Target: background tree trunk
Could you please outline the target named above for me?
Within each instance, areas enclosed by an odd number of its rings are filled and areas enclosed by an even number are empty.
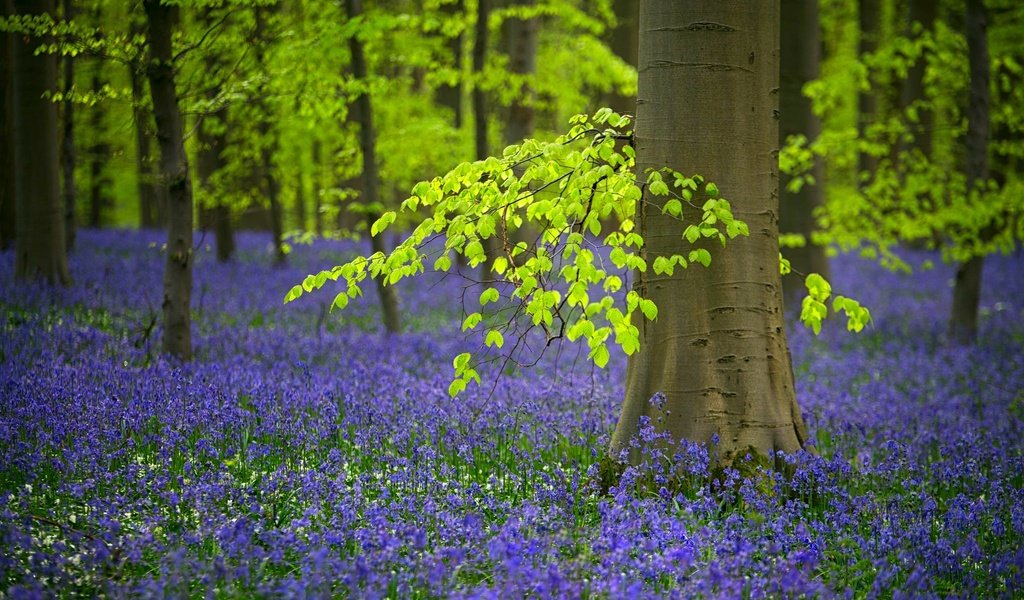
[[[312,157],[312,182],[313,204],[314,232],[319,237],[323,235],[323,212],[322,195],[323,191],[322,180],[322,142],[318,139],[314,139],[312,145],[311,151]]]
[[[363,93],[356,99],[355,104],[360,124],[360,146],[363,160],[362,179],[363,202],[370,207],[380,202],[378,173],[375,155],[376,135],[373,122],[372,104],[368,93]],[[375,280],[382,307],[384,325],[387,333],[398,333],[401,329],[398,301],[394,286],[385,285],[383,277]],[[354,35],[349,41],[353,72],[356,78],[362,81],[367,81],[368,73],[361,41]],[[347,12],[350,19],[356,18],[362,13],[361,0],[346,0]],[[382,234],[370,237],[373,252],[387,252]],[[374,211],[369,211],[367,215],[367,228],[381,216]]]
[[[858,14],[860,29],[860,39],[858,47],[858,53],[862,61],[866,54],[873,53],[877,48],[881,22],[881,0],[858,0]],[[877,91],[869,76],[869,89],[860,91],[858,95],[858,136],[863,139],[869,126],[874,122],[878,111]],[[858,165],[858,180],[866,176],[870,179],[878,167],[878,157],[863,152],[859,154]]]
[[[20,279],[38,277],[65,285],[70,282],[65,246],[63,212],[61,204],[58,130],[56,105],[45,95],[57,90],[57,60],[53,54],[35,52],[47,40],[28,36],[16,36],[13,57],[13,80],[14,160],[16,211],[15,275]],[[13,4],[16,15],[54,14],[54,0],[15,0]]]
[[[907,108],[917,102],[926,101],[924,86],[924,77],[927,60],[921,55],[908,70],[903,89],[902,105]],[[934,127],[934,117],[933,110],[922,105],[917,111],[918,119],[917,123],[909,125],[913,134],[913,147],[920,151],[924,157],[930,158],[932,154],[932,134]],[[937,0],[910,0],[908,12],[908,34],[913,36],[915,23],[920,23],[922,34],[933,31],[937,14],[938,4]]]
[[[752,448],[771,457],[775,450],[794,452],[802,447],[807,435],[795,397],[791,364],[784,329],[778,257],[778,178],[777,174],[779,57],[779,1],[706,0],[683,3],[672,0],[644,0],[640,7],[640,63],[635,144],[638,173],[666,166],[697,173],[718,184],[737,217],[749,223],[750,237],[736,237],[724,250],[716,241],[705,245],[714,258],[709,269],[696,265],[667,276],[638,273],[634,285],[659,306],[659,318],[652,323],[637,315],[641,349],[629,359],[623,410],[610,445],[614,455],[627,449],[643,415],[678,439],[707,443],[717,435],[716,459],[727,464]],[[687,244],[680,240],[682,223],[661,213],[659,200],[638,214],[648,265],[658,256],[686,252]],[[656,393],[665,393],[664,414],[649,402]],[[689,224],[700,218],[691,208],[683,217]]]
[[[227,110],[225,106],[220,106],[212,112],[203,116],[198,133],[197,173],[202,194],[201,210],[206,209],[215,234],[215,244],[217,260],[222,263],[230,260],[235,250],[235,244],[231,210],[224,200],[224,189],[217,181],[217,175],[226,165],[223,152],[227,145]],[[210,53],[206,58],[206,70],[214,77],[219,77],[217,58]],[[207,89],[207,101],[216,102],[221,90],[219,83]],[[204,14],[203,19],[204,30],[212,26],[213,20],[208,14]]]
[[[987,37],[987,13],[983,0],[967,0],[965,16],[969,58],[970,82],[968,113],[968,129],[966,137],[968,191],[987,181],[989,175],[988,144],[990,133],[990,64]],[[959,265],[956,273],[955,280],[950,330],[954,342],[962,345],[973,344],[977,337],[978,322],[977,321],[984,258],[979,256]]]
[[[139,205],[140,227],[145,229],[164,226],[163,205],[163,188],[158,181],[155,159],[152,155],[151,133],[152,121],[146,100],[143,62],[146,57],[138,55],[129,65],[129,70],[132,99],[133,126],[135,136],[137,189]],[[131,25],[133,35],[143,35],[145,24],[133,15]]]
[[[639,0],[613,0],[613,8],[617,21],[608,41],[612,51],[630,65],[637,67],[638,63],[639,29],[638,23],[639,9]],[[608,98],[608,106],[618,113],[636,115],[636,96],[624,96],[614,91]]]
[[[447,45],[453,61],[453,68],[458,74],[459,78],[453,85],[445,84],[438,86],[436,93],[436,99],[439,104],[450,109],[453,117],[453,128],[461,130],[464,120],[462,105],[462,84],[463,46],[464,34],[460,34],[448,40]],[[465,11],[465,5],[464,0],[456,0],[441,7],[442,12],[447,16],[454,17],[461,17]]]
[[[13,72],[12,68],[13,50],[13,34],[0,31],[0,251],[14,247],[16,214],[15,209],[14,161],[13,112],[12,108]],[[14,13],[10,0],[0,0],[0,16],[7,16]]]
[[[536,66],[540,20],[536,18],[525,19],[511,18],[504,21],[504,33],[509,59],[509,72],[515,76],[525,77],[526,81],[522,84],[509,107],[504,135],[506,144],[516,144],[533,135],[535,124],[535,91],[529,80],[535,74]],[[518,0],[510,5],[530,7],[535,5],[535,0]]]
[[[99,103],[89,107],[90,132],[94,141],[88,150],[89,182],[89,227],[98,228],[104,226],[106,209],[112,206],[112,201],[109,195],[110,180],[108,176],[106,166],[111,157],[111,146],[108,140],[108,134],[104,116],[109,108]],[[102,59],[94,61],[91,84],[92,92],[98,95],[102,92],[105,83],[102,73],[106,66]],[[102,22],[98,14],[95,22]]]
[[[269,203],[270,223],[275,253],[274,262],[278,265],[285,264],[287,257],[284,248],[283,238],[284,230],[283,220],[284,216],[280,198],[280,186],[273,160],[278,148],[277,130],[273,127],[273,109],[268,101],[267,79],[268,73],[264,51],[269,42],[266,33],[266,19],[265,10],[277,11],[277,4],[264,7],[253,8],[255,15],[255,38],[253,46],[257,68],[262,77],[259,84],[256,97],[260,116],[258,126],[260,163],[258,167],[260,171],[264,190]]]
[[[148,22],[147,40],[150,53],[148,73],[161,156],[161,177],[167,187],[168,234],[164,280],[162,351],[184,361],[190,360],[192,355],[190,314],[193,256],[193,199],[188,165],[183,143],[183,128],[175,82],[171,36],[176,8],[162,4],[160,0],[143,0]]]
[[[781,0],[780,137],[781,146],[790,135],[804,135],[809,142],[815,140],[821,133],[821,123],[812,111],[811,101],[802,92],[805,84],[818,78],[820,61],[820,34],[818,0]],[[821,160],[815,160],[811,173],[815,181],[813,185],[804,184],[798,192],[788,192],[787,186],[792,178],[782,173],[780,183],[780,218],[779,227],[781,232],[802,234],[807,242],[803,247],[785,249],[784,254],[790,261],[796,274],[818,273],[824,277],[829,278],[829,264],[823,247],[812,244],[811,237],[817,226],[812,212],[824,203],[824,166]],[[788,306],[797,306],[804,295],[803,278],[791,275],[783,278],[783,297]]]
[[[63,56],[63,87],[65,95],[62,105],[63,131],[60,160],[62,168],[63,182],[65,245],[68,253],[74,248],[76,233],[76,192],[75,171],[76,155],[74,119],[74,68],[75,58],[71,56]],[[63,0],[63,16],[66,21],[72,21],[76,16],[74,0]]]
[[[472,54],[474,81],[472,96],[474,119],[474,136],[476,159],[483,160],[489,156],[487,133],[488,120],[486,94],[480,83],[485,65],[488,41],[488,31],[487,22],[489,18],[491,0],[478,0],[478,8],[475,29],[475,36]]]

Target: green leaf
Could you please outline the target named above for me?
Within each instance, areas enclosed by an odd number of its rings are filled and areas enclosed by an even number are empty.
[[[653,321],[657,319],[658,311],[656,304],[652,300],[646,299],[639,299],[639,306],[644,315],[648,320]]]
[[[448,388],[448,393],[450,397],[454,398],[461,392],[465,390],[467,386],[467,381],[463,379],[459,378],[452,381]]]
[[[482,316],[480,312],[475,312],[468,315],[465,319],[462,325],[462,331],[474,328],[482,321]]]
[[[376,236],[396,220],[396,213],[393,211],[386,212],[371,225],[371,236]]]
[[[501,296],[496,288],[489,288],[480,293],[479,301],[481,306],[486,306],[488,303],[497,302]]]
[[[607,348],[603,343],[595,347],[590,351],[589,356],[599,368],[604,368],[607,364],[610,357],[610,354]]]
[[[349,296],[344,292],[337,294],[332,305],[331,310],[336,308],[340,310],[344,309],[348,305],[349,301]]]
[[[712,182],[708,182],[706,185],[706,193],[712,198],[716,198],[719,194],[719,190],[716,184]]]
[[[461,374],[466,368],[470,360],[471,356],[470,352],[464,352],[456,356],[453,360],[453,366],[457,374]]]
[[[709,251],[703,248],[699,248],[689,252],[688,260],[691,262],[697,262],[708,268],[711,263],[711,256]]]
[[[485,345],[488,347],[495,346],[500,349],[503,346],[504,342],[503,336],[501,332],[497,330],[490,330],[487,334],[485,340]]]
[[[284,299],[285,304],[289,303],[295,300],[300,297],[303,293],[303,289],[301,285],[294,285],[289,291],[286,295]]]

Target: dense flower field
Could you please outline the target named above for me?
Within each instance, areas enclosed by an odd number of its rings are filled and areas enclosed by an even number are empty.
[[[200,242],[194,296],[196,361],[181,367],[158,357],[162,264],[159,233],[83,231],[71,263],[76,285],[64,291],[13,282],[13,254],[0,254],[0,595],[216,596],[519,597],[526,595],[582,597],[1020,596],[1024,589],[1024,261],[1019,254],[986,262],[981,341],[974,349],[953,349],[944,343],[952,270],[942,265],[909,278],[847,256],[835,260],[833,286],[873,309],[874,327],[855,337],[835,322],[817,338],[791,325],[790,336],[800,399],[820,455],[793,456],[791,477],[753,469],[708,476],[705,450],[683,446],[675,458],[686,466],[667,470],[663,461],[627,471],[619,486],[598,492],[595,473],[617,415],[625,361],[615,357],[608,369],[594,372],[569,347],[532,370],[508,370],[495,385],[447,398],[452,356],[479,343],[458,332],[460,280],[404,281],[400,292],[411,332],[389,338],[379,334],[373,294],[342,314],[326,312],[332,294],[312,295],[284,307],[283,294],[306,274],[337,263],[356,246],[336,241],[296,247],[286,268],[273,269],[264,236],[243,235],[236,263],[218,265],[205,241]]]

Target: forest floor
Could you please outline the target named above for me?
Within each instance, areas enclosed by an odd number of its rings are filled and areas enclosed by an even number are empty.
[[[789,331],[800,401],[819,454],[792,456],[793,474],[708,475],[704,450],[683,447],[670,474],[661,463],[627,471],[620,485],[604,494],[595,488],[595,473],[616,420],[626,361],[620,356],[596,372],[569,346],[531,370],[508,370],[497,382],[448,398],[452,357],[481,343],[461,334],[460,280],[428,277],[399,284],[408,334],[380,335],[373,290],[343,313],[326,311],[334,295],[323,291],[284,306],[283,296],[306,275],[339,263],[358,248],[352,243],[322,241],[293,248],[287,267],[273,268],[265,236],[242,234],[236,261],[218,265],[208,239],[198,240],[193,301],[196,360],[182,367],[158,358],[162,270],[161,235],[155,232],[82,231],[70,262],[75,284],[66,290],[14,282],[12,253],[0,254],[0,596],[55,595],[365,597],[679,597],[919,596],[1021,597],[1024,583],[1024,256],[994,257],[986,261],[979,344],[956,349],[945,342],[953,269],[945,265],[903,276],[847,255],[834,260],[833,288],[871,308],[875,322],[864,334],[849,334],[837,321],[816,337],[791,321]],[[912,265],[936,257],[907,252]]]

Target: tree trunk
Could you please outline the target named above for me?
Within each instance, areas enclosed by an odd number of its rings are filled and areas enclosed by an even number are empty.
[[[792,135],[802,135],[812,142],[821,134],[821,123],[813,113],[811,102],[802,92],[804,85],[818,78],[820,59],[820,34],[818,8],[818,0],[781,0],[781,9],[780,146]],[[785,249],[784,254],[790,261],[795,274],[817,273],[828,279],[829,265],[824,248],[811,242],[812,234],[817,228],[813,213],[824,201],[824,169],[821,160],[815,160],[811,173],[815,180],[814,184],[802,186],[797,193],[786,190],[791,178],[782,173],[780,183],[780,218],[779,227],[781,232],[802,234],[807,242],[803,247]],[[804,295],[803,278],[794,276],[783,277],[783,297],[788,306],[797,306]]]
[[[987,40],[987,13],[983,0],[967,0],[965,18],[969,57],[970,83],[968,111],[968,129],[966,137],[967,167],[967,179],[969,193],[989,178],[988,147],[990,132],[990,64]],[[953,302],[950,326],[951,336],[955,343],[962,345],[973,344],[977,337],[977,323],[983,265],[983,257],[978,256],[958,266],[953,293]]]
[[[111,202],[108,196],[108,190],[110,182],[105,169],[106,163],[110,158],[110,145],[107,139],[104,116],[108,108],[100,104],[96,104],[90,107],[90,129],[95,141],[89,149],[89,198],[90,202],[89,223],[90,227],[99,228],[104,225],[104,212]],[[102,72],[105,67],[104,61],[98,60],[94,67],[91,85],[94,94],[100,94],[104,86]]]
[[[612,51],[624,61],[636,68],[638,64],[639,29],[638,25],[639,7],[639,0],[613,0],[613,8],[617,21],[609,40],[609,45]],[[626,96],[614,91],[608,98],[608,104],[616,113],[635,115],[636,109],[636,96]]]
[[[489,16],[491,0],[478,0],[478,8],[475,29],[475,37],[472,55],[474,80],[472,95],[474,118],[474,135],[476,159],[483,160],[489,156],[487,133],[488,116],[487,112],[486,93],[480,82],[484,71],[488,41],[488,32],[487,23]]]
[[[209,215],[215,234],[215,243],[217,260],[222,263],[230,260],[235,250],[234,234],[230,208],[223,200],[223,189],[216,181],[216,176],[225,166],[223,151],[227,144],[226,109],[223,107],[203,117],[198,136],[197,171],[200,187],[206,200],[204,208],[209,210]],[[214,100],[220,93],[218,85],[208,91],[207,100]],[[206,70],[212,74],[217,66],[208,59]]]
[[[860,35],[858,53],[862,62],[865,55],[874,52],[877,48],[880,28],[881,12],[880,0],[858,0],[858,8]],[[858,135],[862,140],[865,136],[868,128],[875,120],[878,112],[877,92],[869,75],[869,89],[860,91],[858,95]],[[858,165],[858,180],[866,176],[870,179],[878,168],[878,157],[863,152],[859,154]]]
[[[644,415],[674,438],[706,443],[719,439],[714,459],[726,465],[753,449],[766,455],[800,450],[807,436],[795,397],[792,368],[784,329],[778,255],[778,174],[779,1],[705,0],[683,3],[672,0],[645,0],[640,7],[640,59],[636,134],[637,172],[669,166],[697,173],[718,184],[737,217],[746,221],[752,235],[733,239],[725,249],[716,242],[704,244],[713,257],[710,269],[695,265],[667,277],[637,272],[634,286],[659,306],[659,317],[653,324],[635,312],[641,348],[628,362],[624,407],[610,445],[613,455],[628,450]],[[638,217],[649,265],[657,257],[686,252],[689,246],[681,238],[682,223],[661,213],[661,200],[649,197],[657,206],[641,207]],[[665,394],[664,414],[649,401],[657,393]],[[684,222],[699,220],[697,212],[689,208]]]
[[[278,148],[277,130],[272,126],[273,109],[267,102],[266,78],[267,68],[263,49],[268,42],[265,33],[265,23],[264,7],[254,8],[255,15],[255,58],[258,69],[264,76],[259,85],[257,95],[259,121],[258,125],[260,166],[264,188],[269,203],[271,228],[275,253],[274,264],[283,265],[288,257],[284,251],[283,234],[283,209],[280,199],[280,186],[273,160]],[[276,10],[276,5],[271,5],[269,10]]]
[[[74,248],[76,233],[76,189],[75,174],[76,152],[74,133],[74,100],[72,96],[74,92],[74,66],[75,58],[69,55],[63,57],[64,92],[65,97],[62,103],[63,115],[63,133],[61,149],[61,162],[63,178],[64,218],[65,242],[66,250],[70,252]],[[76,16],[74,0],[63,0],[63,14],[65,21],[71,22]]]
[[[375,155],[376,134],[373,121],[372,104],[368,93],[363,93],[356,99],[354,108],[358,111],[360,126],[360,146],[363,162],[362,176],[363,200],[367,206],[374,206],[380,201],[378,172]],[[387,333],[399,333],[401,328],[398,300],[394,287],[386,285],[382,277],[375,280],[382,307],[384,325]],[[368,76],[362,43],[354,34],[349,40],[353,72],[357,79],[366,81]],[[362,13],[361,0],[346,0],[347,12],[350,19],[355,19]],[[373,252],[386,252],[383,234],[371,236],[371,244]],[[374,211],[369,211],[367,215],[368,228],[381,216]]]
[[[462,77],[463,55],[463,34],[461,33],[447,41],[447,46],[453,61],[453,68],[458,74],[458,78],[454,84],[441,84],[436,91],[436,99],[439,104],[450,109],[453,117],[453,127],[460,131],[464,120],[462,106]],[[451,3],[442,6],[442,11],[446,16],[461,18],[465,10],[464,0],[456,0]]]
[[[311,152],[312,154],[312,184],[314,220],[314,231],[317,237],[321,237],[323,235],[322,174],[322,143],[319,139],[315,139],[312,144]]]
[[[158,181],[151,145],[151,116],[146,106],[144,72],[141,55],[129,64],[129,71],[132,96],[132,107],[136,152],[136,175],[140,220],[140,227],[146,229],[164,226],[162,194],[162,187]],[[144,35],[144,24],[132,16],[132,35]]]
[[[14,34],[0,31],[0,251],[14,247],[16,214],[15,207],[15,186],[13,120],[12,99],[13,77],[12,67]],[[9,0],[0,0],[0,16],[6,17],[14,12]]]
[[[148,20],[147,40],[150,53],[150,61],[147,71],[151,92],[161,158],[161,178],[167,186],[167,201],[168,233],[164,279],[162,351],[184,361],[190,360],[192,355],[190,311],[193,257],[193,198],[186,154],[183,143],[183,127],[175,84],[171,36],[176,8],[162,4],[160,0],[143,0]]]
[[[913,147],[920,151],[924,157],[930,158],[932,153],[932,134],[934,127],[934,116],[933,111],[925,106],[920,106],[917,111],[918,119],[917,124],[908,124],[913,134]],[[927,60],[921,55],[909,69],[904,83],[902,103],[904,107],[909,107],[915,103],[927,100],[924,88],[924,76]],[[920,23],[922,34],[933,31],[937,14],[938,4],[936,0],[910,0],[908,15],[908,25],[909,35],[913,35],[913,28],[915,23]]]
[[[535,75],[540,21],[536,18],[527,19],[511,18],[504,22],[505,41],[509,57],[509,70],[511,74],[526,78],[520,87],[510,106],[504,134],[506,144],[517,144],[533,135],[535,118],[535,92],[529,80]],[[517,0],[513,5],[531,7],[535,4],[535,0]]]
[[[16,277],[20,279],[39,277],[66,285],[70,282],[65,245],[63,214],[60,192],[59,144],[56,106],[47,96],[57,89],[57,61],[53,54],[36,52],[47,40],[29,36],[18,36],[14,43],[13,80],[14,157],[16,210]],[[54,0],[17,0],[13,3],[15,14],[30,16],[54,13]]]

